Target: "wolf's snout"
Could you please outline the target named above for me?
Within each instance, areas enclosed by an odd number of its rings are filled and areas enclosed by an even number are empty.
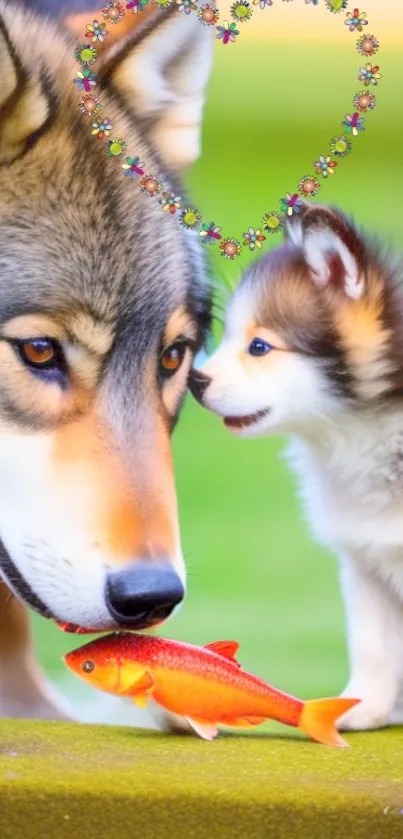
[[[142,562],[126,569],[110,573],[107,578],[106,589],[106,603],[108,610],[112,617],[119,625],[129,626],[134,629],[143,629],[165,620],[183,599],[185,593],[183,584],[175,571],[171,568]]]
[[[189,380],[189,388],[192,394],[197,401],[201,403],[205,392],[212,380],[210,376],[209,376],[194,368],[191,372]]]

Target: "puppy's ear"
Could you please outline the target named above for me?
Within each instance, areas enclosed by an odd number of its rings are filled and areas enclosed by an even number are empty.
[[[29,143],[33,141],[37,134],[44,129],[51,112],[51,95],[40,75],[34,75],[25,68],[17,52],[3,19],[0,16],[0,163],[9,163],[21,154]]]
[[[101,84],[106,81],[114,86],[125,99],[145,128],[151,140],[170,169],[181,171],[194,162],[200,154],[200,142],[201,124],[206,87],[210,72],[213,52],[213,34],[209,28],[201,25],[195,14],[187,15],[178,13],[175,7],[170,7],[166,12],[157,9],[143,18],[141,23],[103,52],[99,71]],[[142,13],[133,17],[140,19]]]
[[[300,212],[287,219],[285,227],[287,240],[292,244],[302,249],[315,283],[341,290],[351,299],[359,299],[364,291],[365,282],[364,278],[366,261],[365,246],[351,222],[340,212],[332,208],[304,203]]]

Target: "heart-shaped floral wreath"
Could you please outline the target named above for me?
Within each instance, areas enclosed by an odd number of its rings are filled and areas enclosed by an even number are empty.
[[[111,136],[105,145],[108,156],[119,160],[125,175],[139,181],[141,192],[150,198],[158,196],[163,212],[174,215],[185,229],[198,231],[202,242],[207,245],[219,244],[221,256],[231,260],[239,256],[243,246],[252,251],[262,246],[268,235],[280,232],[283,228],[285,216],[300,212],[302,201],[301,196],[306,199],[316,195],[321,187],[320,179],[334,174],[340,160],[352,151],[352,140],[365,130],[365,118],[360,115],[376,108],[376,97],[370,90],[370,86],[376,86],[381,78],[378,65],[373,65],[369,62],[359,69],[358,78],[365,88],[355,93],[353,100],[353,112],[345,115],[341,123],[343,131],[330,141],[330,153],[319,155],[313,166],[316,174],[304,174],[299,180],[297,192],[288,192],[279,200],[279,210],[268,210],[263,216],[260,229],[250,226],[242,236],[242,243],[238,238],[226,237],[221,233],[221,228],[213,221],[206,223],[197,209],[191,206],[184,206],[180,197],[169,191],[159,179],[146,172],[145,164],[137,156],[125,156],[126,146],[124,139],[112,136],[113,126],[109,119],[97,117],[103,105],[93,91],[96,86],[96,76],[91,67],[97,61],[97,50],[87,43],[79,46],[75,54],[81,66],[74,81],[77,88],[82,94],[79,104],[80,111],[90,118],[92,134],[101,141]],[[238,24],[248,21],[252,15],[254,5],[262,9],[273,5],[273,0],[237,0],[231,6],[232,22],[224,21],[222,26],[217,24],[219,16],[218,8],[210,1],[201,5],[194,0],[130,0],[124,5],[116,0],[111,0],[100,12],[100,20],[95,19],[91,24],[87,24],[85,36],[91,43],[103,42],[108,33],[107,25],[120,23],[127,11],[134,13],[142,12],[150,2],[161,9],[175,3],[178,10],[188,14],[196,12],[202,25],[215,27],[218,39],[225,45],[235,42],[239,35]],[[346,13],[344,22],[350,32],[360,32],[369,24],[365,13],[356,8]],[[379,49],[378,39],[373,35],[362,34],[356,42],[356,50],[365,58],[371,58]],[[344,12],[349,0],[324,0],[326,7],[335,15]],[[306,4],[318,5],[320,0],[305,0]]]

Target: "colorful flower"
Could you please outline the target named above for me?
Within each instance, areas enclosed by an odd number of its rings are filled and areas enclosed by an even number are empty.
[[[325,0],[325,4],[329,11],[333,13],[339,13],[346,8],[348,4],[348,0]]]
[[[94,122],[92,125],[92,135],[96,135],[101,140],[108,136],[113,128],[113,125],[106,119],[102,120],[104,121],[98,122]]]
[[[231,6],[231,17],[235,20],[239,22],[243,22],[247,21],[252,17],[253,10],[249,1],[247,0],[236,0]]]
[[[113,158],[120,158],[124,150],[126,145],[125,141],[119,138],[115,138],[111,140],[106,144],[106,149],[108,153],[108,157]]]
[[[235,42],[236,38],[240,33],[236,28],[236,23],[228,23],[228,21],[224,21],[223,26],[217,26],[217,39],[222,39],[224,45],[230,42]]]
[[[216,24],[219,18],[219,12],[217,8],[213,5],[207,3],[199,8],[198,13],[198,17],[202,24],[206,26],[210,26]]]
[[[376,104],[376,99],[375,95],[368,92],[364,90],[355,94],[353,101],[354,106],[360,111],[363,112],[374,109]]]
[[[320,184],[318,180],[312,176],[308,176],[304,175],[300,180],[298,186],[300,194],[304,196],[304,197],[316,195],[320,189]]]
[[[155,195],[160,193],[162,189],[162,183],[158,179],[151,175],[145,175],[141,181],[141,192],[145,194],[149,197],[153,197]]]
[[[376,37],[372,35],[370,36],[363,35],[358,39],[356,43],[357,51],[362,55],[367,57],[374,55],[378,51],[379,47],[379,42]]]
[[[330,156],[325,157],[322,154],[314,164],[316,173],[321,174],[325,178],[333,174],[337,166],[337,162],[333,161]]]
[[[197,4],[191,0],[176,0],[178,11],[182,11],[186,14],[190,14],[193,11],[197,10]]]
[[[132,10],[133,14],[140,12],[141,12],[145,9],[148,4],[149,0],[129,0],[131,1],[126,4],[126,9],[128,10]]]
[[[76,50],[75,55],[77,60],[81,62],[85,66],[95,63],[97,57],[97,53],[94,47],[86,45],[80,45]]]
[[[144,164],[141,162],[139,157],[126,157],[125,161],[122,165],[124,172],[125,176],[133,177],[138,176],[144,175]]]
[[[203,244],[214,244],[215,241],[223,238],[220,233],[221,227],[216,226],[214,222],[210,222],[209,224],[202,224],[202,229],[200,232],[200,236],[202,240]]]
[[[262,234],[260,229],[255,229],[251,227],[243,234],[244,238],[243,244],[248,247],[252,252],[255,248],[262,249],[262,242],[266,240],[266,237]]]
[[[349,28],[351,32],[355,31],[361,32],[364,26],[368,25],[368,21],[366,18],[366,12],[361,12],[356,8],[351,12],[347,12],[346,17],[345,23]]]
[[[173,1],[174,0],[153,0],[153,3],[160,8],[166,8],[172,5]]]
[[[239,256],[241,252],[242,247],[239,241],[232,238],[228,238],[220,242],[219,248],[221,253],[224,258],[232,260]]]
[[[183,210],[180,214],[179,219],[181,225],[188,230],[192,229],[194,230],[198,228],[200,224],[202,218],[200,214],[196,209],[192,207],[188,207]]]
[[[360,117],[358,112],[351,115],[349,114],[345,116],[345,118],[341,123],[344,127],[347,134],[351,134],[354,136],[358,136],[358,133],[365,130],[365,119],[362,117]]]
[[[294,213],[298,214],[303,204],[301,199],[297,193],[293,194],[287,193],[284,198],[280,198],[280,207],[281,211],[289,216],[293,215]]]
[[[107,34],[108,34],[107,30],[103,28],[102,24],[95,19],[92,24],[87,24],[86,27],[87,31],[85,37],[91,39],[93,43],[96,43],[97,41],[102,42],[104,41]]]
[[[114,0],[110,0],[107,6],[102,9],[102,15],[108,22],[113,24],[117,24],[123,19],[125,12],[124,8],[122,4]]]
[[[330,148],[333,155],[341,158],[346,157],[350,153],[352,149],[352,145],[351,140],[344,136],[340,136],[332,139],[330,144]]]
[[[76,86],[78,91],[83,91],[89,92],[96,84],[96,78],[94,72],[93,74],[88,67],[76,72],[77,78],[72,81]]]
[[[92,117],[97,114],[102,107],[98,97],[90,94],[86,94],[79,102],[79,107],[82,113],[88,117]]]
[[[375,86],[377,85],[382,76],[379,71],[379,66],[377,65],[372,66],[370,63],[367,63],[365,67],[360,68],[358,79],[364,83],[364,86],[368,87],[371,84]]]
[[[284,217],[279,213],[275,211],[270,211],[265,213],[263,217],[262,222],[263,229],[267,232],[271,234],[279,232],[283,229],[284,223]]]
[[[259,5],[260,8],[263,9],[267,6],[272,6],[273,4],[273,0],[252,0],[254,6],[255,5]]]
[[[182,208],[181,198],[174,193],[163,192],[160,201],[164,212],[168,212],[173,215],[175,214],[177,210],[181,210]]]

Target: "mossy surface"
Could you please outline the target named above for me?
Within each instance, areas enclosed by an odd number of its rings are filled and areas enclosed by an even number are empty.
[[[403,837],[403,729],[348,736],[353,748],[340,751],[290,737],[223,735],[211,744],[189,736],[176,736],[125,728],[13,721],[0,721],[0,839],[128,839],[217,839],[275,839],[395,839]]]

